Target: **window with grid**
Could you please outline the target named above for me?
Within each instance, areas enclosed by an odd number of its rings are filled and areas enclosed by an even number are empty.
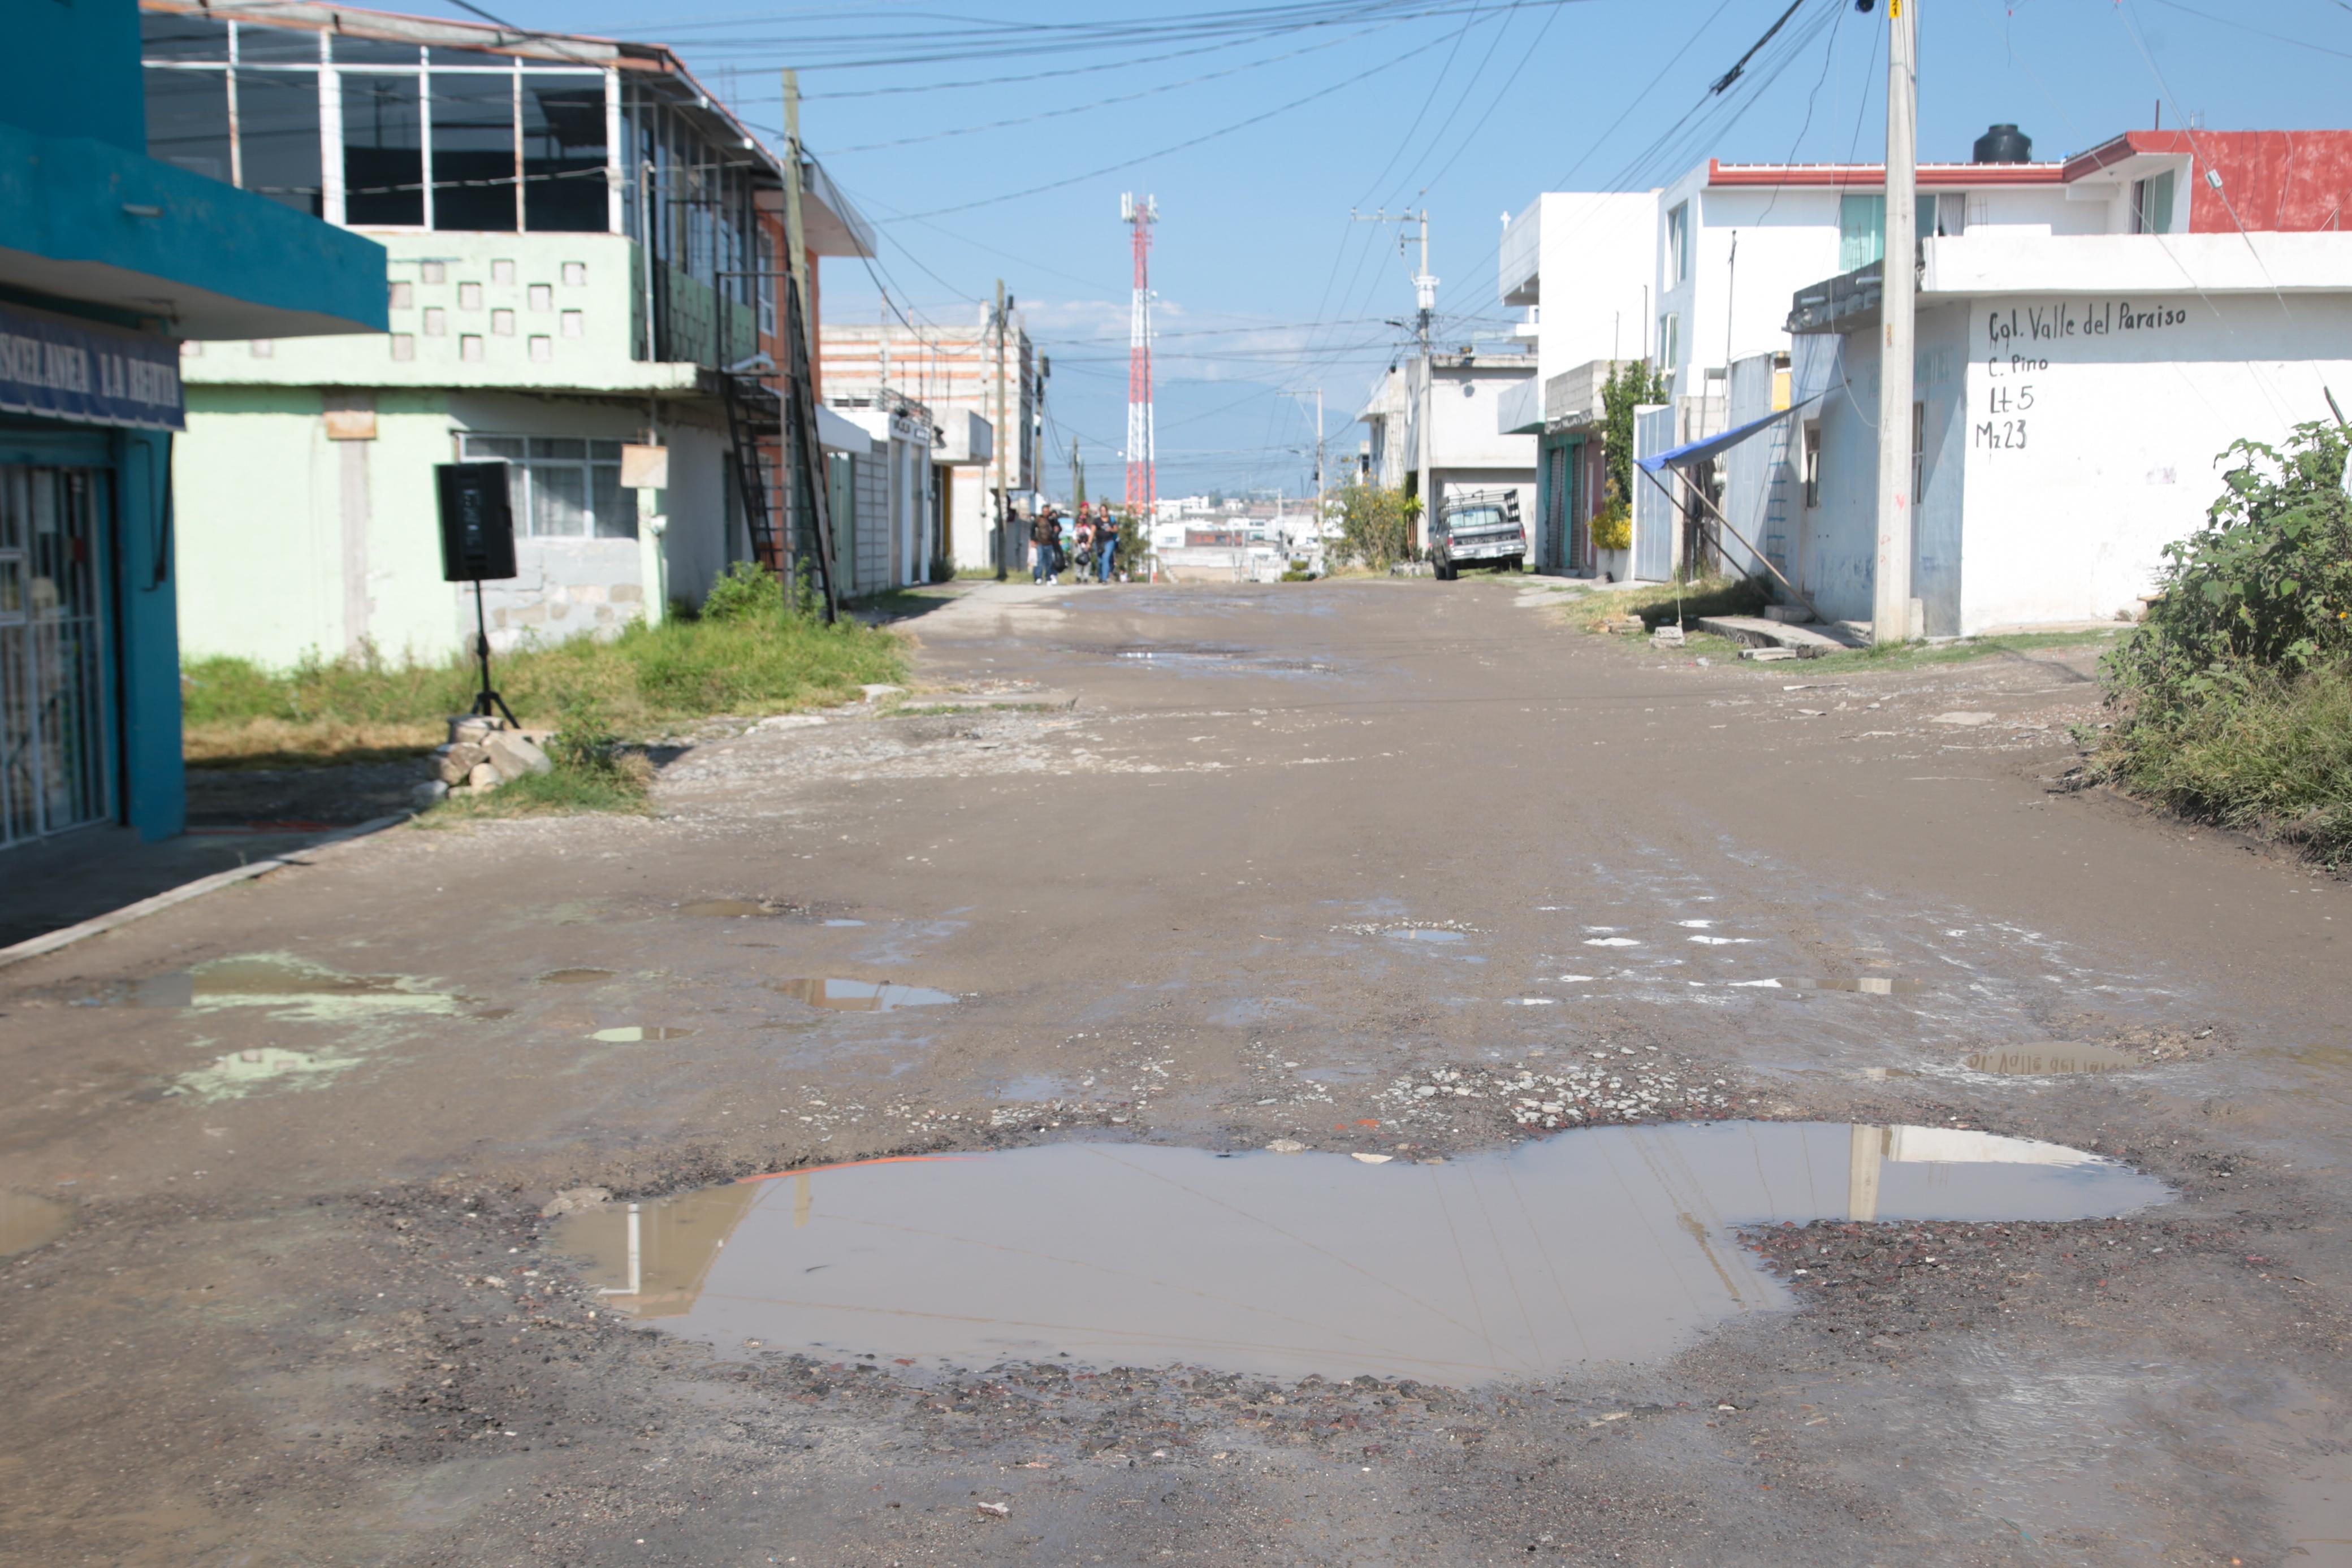
[[[619,481],[621,443],[614,441],[467,434],[460,436],[460,458],[466,461],[503,461],[509,464],[510,499],[519,536],[530,538],[637,538],[636,493],[621,487]]]

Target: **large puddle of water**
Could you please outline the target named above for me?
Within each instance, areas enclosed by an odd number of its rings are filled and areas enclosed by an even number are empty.
[[[1658,1358],[1707,1327],[1789,1300],[1729,1232],[1738,1224],[1826,1218],[1969,1221],[2079,1218],[2123,1214],[2168,1198],[2165,1186],[2116,1162],[2057,1145],[1949,1129],[1728,1122],[1595,1130],[1452,1162],[1365,1164],[1339,1154],[1237,1154],[1129,1145],[1074,1144],[975,1155],[916,1156],[814,1170],[566,1217],[554,1238],[617,1308],[724,1348],[745,1343],[833,1357],[869,1354],[971,1365],[1066,1355],[1095,1364],[1190,1364],[1277,1376],[1381,1375],[1465,1385],[1589,1360]]]
[[[901,1008],[949,1004],[958,999],[953,993],[929,988],[886,982],[872,982],[837,977],[806,977],[776,982],[770,988],[821,1010],[887,1011]]]
[[[455,1012],[460,1000],[406,976],[347,974],[286,953],[242,955],[199,964],[189,969],[152,976],[76,1000],[78,1005],[205,1009],[265,1007],[284,1015],[323,1020],[358,1019],[373,1014],[411,1012]]]

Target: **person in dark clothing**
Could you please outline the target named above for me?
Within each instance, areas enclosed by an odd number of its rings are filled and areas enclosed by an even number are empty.
[[[1108,583],[1111,580],[1119,536],[1118,525],[1106,502],[1099,510],[1095,533],[1095,547],[1098,582]]]
[[[1039,584],[1056,583],[1058,580],[1060,528],[1057,515],[1050,506],[1040,509],[1031,526],[1031,538],[1033,549],[1033,582]]]

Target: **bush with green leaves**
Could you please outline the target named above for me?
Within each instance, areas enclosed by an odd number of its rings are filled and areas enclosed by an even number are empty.
[[[2199,530],[2166,547],[2168,563],[2140,632],[2109,657],[2107,668],[2116,690],[2147,716],[2158,716],[2216,693],[2244,690],[2261,670],[2293,677],[2352,657],[2352,500],[2342,485],[2351,434],[2330,423],[2298,425],[2282,448],[2241,439],[2221,458],[2238,460],[2223,476],[2223,490]]]
[[[2143,625],[2103,662],[2117,724],[2093,758],[2091,775],[2117,781],[2185,813],[2303,842],[2330,863],[2352,858],[2352,505],[2343,483],[2352,435],[2335,424],[2298,425],[2280,447],[2242,439],[2224,454],[2223,488],[2199,530],[2166,548],[2168,562]]]
[[[1332,553],[1379,572],[1395,563],[1413,557],[1413,525],[1421,511],[1418,497],[1407,497],[1402,488],[1359,481],[1342,486],[1326,500],[1327,515],[1340,523],[1340,536]]]

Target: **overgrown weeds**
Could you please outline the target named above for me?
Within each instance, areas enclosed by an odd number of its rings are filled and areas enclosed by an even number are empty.
[[[1680,584],[1645,584],[1590,591],[1575,599],[1572,612],[1579,624],[1588,631],[1605,631],[1604,622],[1639,616],[1647,629],[1678,622],[1686,625],[1703,616],[1757,614],[1767,601],[1763,589],[1751,579],[1713,576]]]
[[[2240,440],[2222,457],[2234,462],[2201,529],[2167,548],[2168,563],[2143,628],[2103,662],[2116,722],[2089,760],[2088,778],[2113,781],[2186,814],[2292,841],[2331,866],[2352,862],[2352,501],[2342,486],[2351,436],[2336,425],[2315,423],[2296,426],[2283,447]]]

